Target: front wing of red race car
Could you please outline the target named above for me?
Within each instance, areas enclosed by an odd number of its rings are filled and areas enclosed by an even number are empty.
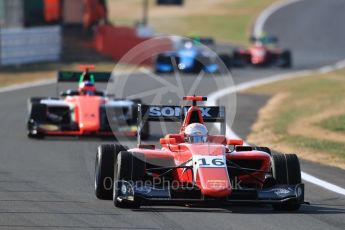
[[[245,189],[239,189],[233,190],[230,196],[222,198],[203,197],[198,190],[185,190],[182,192],[179,190],[174,191],[170,188],[153,187],[140,185],[135,185],[128,183],[122,183],[121,195],[118,198],[129,201],[136,200],[140,200],[141,204],[158,205],[172,205],[197,204],[220,205],[243,204],[280,204],[292,202],[295,204],[301,204],[305,203],[304,198],[304,184],[288,185],[277,185],[269,188],[255,189],[251,188]],[[184,192],[185,197],[182,196]],[[179,192],[179,195],[175,194]]]

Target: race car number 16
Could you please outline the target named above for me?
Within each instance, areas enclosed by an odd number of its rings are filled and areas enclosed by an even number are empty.
[[[194,156],[194,161],[197,165],[199,167],[224,167],[226,166],[224,157],[222,156],[202,156],[198,155],[200,156]]]

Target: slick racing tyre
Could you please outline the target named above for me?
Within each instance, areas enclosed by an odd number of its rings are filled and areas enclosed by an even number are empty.
[[[46,121],[47,117],[47,106],[44,104],[36,103],[33,103],[29,104],[29,117],[30,121],[31,119],[37,122],[42,123]]]
[[[232,60],[230,56],[231,55],[224,54],[220,54],[219,57],[220,59],[224,64],[227,70],[231,70],[230,69],[232,65]]]
[[[159,54],[156,59],[155,62],[155,73],[159,74],[160,73],[173,73],[174,71],[174,66],[177,65],[178,65],[179,61],[178,62],[179,58],[178,57],[169,55],[161,54]],[[172,67],[170,70],[163,70],[159,68],[159,65],[166,65]]]
[[[283,68],[291,68],[292,64],[292,56],[290,51],[287,50],[285,51],[281,54],[281,61],[282,63],[280,67]]]
[[[256,149],[254,150],[265,152],[269,154],[270,155],[272,155],[270,148],[266,147],[257,146],[253,148]]]
[[[235,50],[234,52],[233,50],[232,59],[232,66],[235,67],[246,67],[250,62],[250,57],[249,55],[245,55],[241,54],[239,50]]]
[[[28,101],[29,105],[31,103],[40,103],[41,100],[46,99],[48,98],[45,97],[33,97],[29,99]]]
[[[98,199],[108,200],[112,200],[112,195],[114,180],[113,180],[115,160],[117,159],[117,154],[121,151],[127,150],[125,146],[109,144],[105,144],[98,147],[96,156],[95,167],[95,175],[94,179],[95,185],[95,194]]]
[[[273,158],[272,163],[272,173],[277,185],[278,184],[285,184],[292,185],[301,183],[301,173],[300,166],[298,158],[295,154],[273,154],[272,157]],[[288,201],[290,202],[285,202],[281,204],[274,204],[273,207],[275,210],[290,211],[294,211],[300,209],[300,203],[297,201]]]
[[[201,71],[204,70],[205,66],[210,63],[210,59],[208,57],[198,56],[194,59],[194,64],[193,68],[192,68],[190,73],[193,74],[200,74]]]
[[[41,139],[44,138],[44,134],[38,131],[38,125],[46,122],[47,118],[47,107],[45,104],[41,104],[38,102],[31,102],[30,100],[28,107],[29,113],[29,117],[27,125],[28,133],[28,137],[31,138]]]
[[[143,153],[135,153],[123,151],[118,154],[114,172],[114,177],[115,183],[114,181],[113,198],[113,202],[116,207],[123,208],[140,208],[140,201],[134,199],[130,201],[126,200],[121,200],[121,196],[127,196],[124,194],[124,190],[129,191],[128,186],[126,189],[122,188],[127,186],[125,185],[132,185],[136,182],[143,180],[145,173],[145,159]]]

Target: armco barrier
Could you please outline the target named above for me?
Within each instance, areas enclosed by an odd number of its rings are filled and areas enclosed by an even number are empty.
[[[61,51],[61,30],[59,26],[49,26],[45,27],[38,27],[26,29],[22,28],[0,29],[0,65],[8,65],[30,63],[44,61],[54,61],[59,60]]]
[[[139,44],[151,38],[143,38],[138,36],[135,28],[125,27],[116,27],[108,25],[104,25],[98,27],[95,37],[95,46],[97,51],[103,54],[111,56],[114,60],[120,60],[126,53]],[[156,38],[155,42],[157,46],[145,49],[145,53],[140,53],[140,55],[145,56],[149,56],[156,53],[161,52],[172,49],[172,43],[170,39],[164,38]],[[148,65],[152,64],[152,58],[148,58],[142,63],[137,63],[136,60],[142,60],[139,56],[135,60],[131,60],[132,63],[127,64],[144,64]]]

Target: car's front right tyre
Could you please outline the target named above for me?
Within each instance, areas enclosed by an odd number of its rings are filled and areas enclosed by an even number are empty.
[[[144,155],[141,153],[137,153],[131,152],[123,151],[118,154],[116,163],[114,171],[114,181],[113,198],[113,202],[115,207],[124,208],[139,208],[141,203],[140,200],[136,200],[135,197],[132,201],[121,199],[121,196],[124,196],[122,189],[122,186],[126,184],[132,186],[137,182],[143,180],[145,174],[145,170],[146,164]]]
[[[95,175],[94,179],[95,187],[95,194],[98,199],[108,200],[112,200],[112,195],[114,180],[113,176],[114,174],[114,169],[115,161],[119,152],[126,150],[126,147],[120,145],[108,144],[103,144],[98,147],[96,155],[95,166]]]

